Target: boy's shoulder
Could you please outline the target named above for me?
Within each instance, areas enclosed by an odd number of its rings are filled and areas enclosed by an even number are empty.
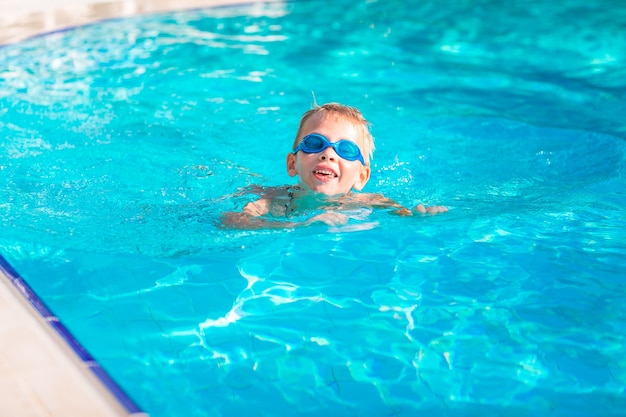
[[[295,186],[284,185],[286,186],[281,186],[263,187],[257,186],[249,191],[259,196],[259,199],[246,205],[244,209],[244,213],[254,216],[269,214],[276,216],[282,216],[286,214],[286,211],[293,201],[296,188]]]
[[[348,201],[356,203],[360,203],[375,207],[378,206],[385,206],[385,207],[398,204],[381,194],[377,193],[365,193],[359,192],[357,193],[351,193],[346,195],[345,197]]]

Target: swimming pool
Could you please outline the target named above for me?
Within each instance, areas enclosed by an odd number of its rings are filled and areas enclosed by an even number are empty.
[[[626,363],[624,359],[626,242],[624,44],[624,12],[603,1],[507,6],[494,0],[465,2],[336,2],[331,6],[315,1],[216,8],[117,20],[37,38],[0,49],[0,175],[2,222],[0,251],[115,380],[152,416],[340,415],[345,416],[423,415],[618,416],[626,405]],[[214,224],[221,212],[241,207],[250,195],[231,195],[252,185],[289,184],[283,163],[299,119],[312,102],[312,91],[319,102],[337,101],[358,106],[372,123],[377,145],[368,191],[380,192],[408,206],[421,202],[450,206],[449,214],[404,219],[376,211],[351,220],[347,227],[248,232],[221,230]]]

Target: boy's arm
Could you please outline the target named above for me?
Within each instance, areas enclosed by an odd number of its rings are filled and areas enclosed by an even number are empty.
[[[227,212],[222,214],[218,226],[223,228],[246,229],[253,229],[268,228],[269,226],[267,221],[261,217],[269,212],[269,207],[270,201],[266,198],[262,198],[256,201],[247,203],[242,212]],[[279,223],[283,225],[280,227],[287,227],[281,222],[269,222],[272,223]]]
[[[289,228],[293,225],[289,222],[268,221],[268,220],[259,216],[255,216],[242,212],[225,212],[221,216],[217,227],[229,229],[238,229],[249,230],[275,228]]]
[[[388,198],[378,194],[369,194],[371,195],[366,195],[372,207],[379,208],[395,208],[392,213],[403,216],[409,216],[413,215],[413,211]],[[424,206],[423,204],[419,204],[412,209],[419,214],[433,214],[446,212],[449,210],[444,206]]]
[[[302,222],[273,221],[261,216],[266,215],[269,211],[271,199],[263,198],[254,202],[247,203],[242,212],[227,212],[222,214],[218,227],[227,228],[248,230],[265,229],[277,229],[292,228],[300,226],[307,226],[317,222],[325,223],[330,226],[337,226],[347,223],[348,219],[344,214],[330,211],[320,214]]]
[[[323,223],[329,226],[339,226],[347,223],[348,217],[341,213],[329,211],[315,216],[302,222],[291,222],[274,221],[258,216],[254,216],[241,212],[229,212],[221,214],[221,220],[217,227],[224,228],[247,230],[268,229],[279,229],[292,228],[304,226],[308,226],[314,223]]]

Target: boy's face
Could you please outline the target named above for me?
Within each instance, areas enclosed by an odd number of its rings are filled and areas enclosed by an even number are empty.
[[[345,194],[352,189],[361,190],[369,180],[371,167],[362,165],[360,161],[349,161],[339,157],[332,147],[328,147],[321,152],[308,154],[300,150],[296,155],[289,153],[287,157],[287,169],[290,176],[299,176],[300,183],[307,186],[312,190],[327,195]],[[347,139],[355,142],[363,153],[363,136],[358,128],[351,122],[327,113],[317,113],[307,120],[302,127],[302,133],[300,139],[309,134],[314,133],[325,136],[331,142],[336,142],[343,139]]]

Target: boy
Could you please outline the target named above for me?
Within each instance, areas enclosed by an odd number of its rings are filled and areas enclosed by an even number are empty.
[[[358,109],[336,103],[330,103],[320,106],[316,105],[302,116],[291,152],[286,156],[287,171],[290,176],[300,178],[297,186],[276,187],[260,190],[260,199],[246,204],[242,213],[230,212],[222,215],[222,225],[226,227],[246,229],[280,227],[291,227],[321,222],[333,226],[345,224],[349,218],[341,211],[360,209],[366,207],[393,208],[395,213],[401,215],[413,215],[412,211],[379,194],[352,193],[352,189],[360,191],[370,179],[371,169],[369,162],[373,155],[374,147],[373,138],[369,130],[369,124]],[[299,209],[309,208],[324,209],[323,213],[301,222],[271,221],[271,217],[288,217]],[[441,206],[426,207],[421,204],[413,209],[420,214],[446,212],[448,208]]]

